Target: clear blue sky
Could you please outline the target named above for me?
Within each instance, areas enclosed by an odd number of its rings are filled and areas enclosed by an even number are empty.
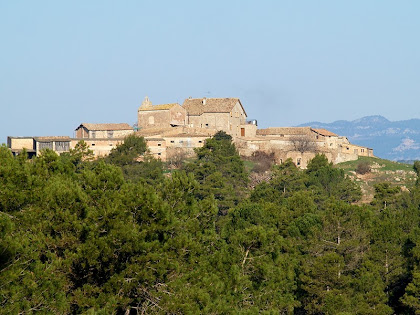
[[[343,119],[352,120],[368,115],[380,114],[391,120],[420,118],[420,1],[353,0],[271,1],[181,1],[107,1],[103,0],[43,1],[0,0],[0,144],[9,136],[73,135],[74,129],[82,122],[102,123],[109,122],[135,123],[138,106],[147,94],[154,104],[184,101],[186,97],[239,97],[251,118],[258,119],[260,127],[294,125],[315,120],[325,122]]]

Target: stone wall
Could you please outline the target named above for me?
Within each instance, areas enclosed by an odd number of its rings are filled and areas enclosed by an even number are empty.
[[[24,149],[29,150],[34,150],[34,141],[33,137],[8,137],[8,146],[12,151],[16,150],[20,150]]]
[[[123,138],[133,133],[134,131],[130,129],[131,130],[89,130],[85,127],[83,127],[76,130],[76,138],[90,139],[100,139]]]
[[[373,156],[373,150],[365,147],[363,147],[349,143],[346,144],[341,147],[342,151],[342,153],[353,154],[360,156]]]
[[[153,110],[149,110],[147,111],[139,111],[138,114],[138,126],[140,130],[143,129],[154,127],[168,127],[169,125],[170,118],[170,114],[169,110],[158,110],[160,111]]]
[[[76,129],[76,133],[75,134],[76,138],[89,138],[89,131],[86,127],[82,126],[84,127],[78,127],[80,128]]]
[[[118,144],[123,143],[124,139],[123,138],[117,139],[113,138],[113,139],[90,139],[83,138],[85,139],[71,139],[70,146],[73,149],[79,141],[84,140],[91,150],[92,150],[95,157],[101,157],[109,155],[109,154],[113,148],[115,148]]]
[[[274,153],[275,158],[277,163],[281,163],[290,157],[296,165],[302,168],[306,168],[308,161],[312,159],[317,154],[325,154],[329,161],[334,163],[334,164],[358,159],[358,155],[353,152],[343,152],[341,147],[333,149],[328,145],[330,144],[319,139],[313,141],[313,148],[310,150],[299,152],[288,137],[274,137],[264,136],[262,137],[256,137],[252,139],[240,138],[235,138],[235,144],[239,153],[243,156],[249,157],[256,151],[262,151],[268,154]]]
[[[205,141],[208,137],[207,136],[197,137],[186,136],[182,137],[177,136],[174,136],[170,137],[165,137],[166,145],[169,148],[187,148],[192,149],[203,146]]]
[[[146,137],[147,145],[150,152],[154,157],[165,161],[169,158],[174,158],[174,155],[181,155],[186,158],[196,155],[194,149],[203,146],[205,141],[209,136],[184,136],[165,136],[161,138],[150,137]]]
[[[243,124],[239,126],[240,130],[240,133],[238,137],[253,138],[256,136],[257,126],[258,125],[250,124]]]
[[[109,131],[89,131],[89,138],[94,139],[111,139],[115,138],[118,139],[123,138],[133,133],[135,131],[131,130],[111,130]]]
[[[159,138],[148,138],[146,139],[149,152],[154,158],[163,160],[164,161],[166,160],[167,152],[166,143],[165,139]]]
[[[241,127],[246,124],[246,115],[241,106],[239,102],[237,102],[232,109],[231,112],[205,112],[200,115],[187,115],[187,124],[191,127],[212,129],[225,131],[227,133],[233,136],[237,137],[241,136]],[[251,132],[252,128],[247,126],[246,128]]]
[[[187,114],[185,109],[181,106],[177,104],[170,109],[170,125],[175,126],[185,126],[186,122],[186,118]]]
[[[154,110],[152,106],[150,110],[138,110],[138,127],[141,129],[153,128],[160,127],[164,128],[173,125],[181,126],[185,125],[186,117],[186,110],[179,105],[175,105],[170,108],[158,110]]]

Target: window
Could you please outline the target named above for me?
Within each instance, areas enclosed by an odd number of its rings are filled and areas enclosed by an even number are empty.
[[[148,121],[149,121],[149,125],[154,125],[154,116],[149,116]]]
[[[361,149],[362,154],[364,151],[364,149]]]
[[[39,142],[38,145],[38,149],[40,150],[47,149],[51,149],[52,151],[53,147],[53,143],[51,142]]]
[[[300,166],[301,164],[301,158],[297,158],[297,166]]]
[[[157,153],[158,156],[162,155],[160,154],[162,153]]]
[[[108,131],[107,134],[108,138],[113,138],[114,132],[112,131]]]
[[[91,132],[91,137],[94,138],[96,138],[96,132],[94,131]]]
[[[347,150],[349,150],[349,147],[346,147]]]
[[[202,140],[199,140],[198,143],[202,143]]]
[[[354,149],[354,154],[358,154],[358,149]]]
[[[95,146],[95,143],[92,143],[91,146]]]
[[[176,141],[172,140],[171,139],[170,143],[174,143]]]
[[[57,141],[55,144],[55,150],[58,151],[69,151],[69,142],[65,141]]]
[[[161,143],[158,143],[158,146],[161,146]]]
[[[206,127],[209,127],[209,124],[205,124]]]

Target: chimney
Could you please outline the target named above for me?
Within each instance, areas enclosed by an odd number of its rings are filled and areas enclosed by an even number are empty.
[[[140,107],[146,108],[151,107],[152,107],[152,104],[148,97],[149,96],[146,96],[142,103]]]
[[[206,97],[204,97],[202,101],[202,104],[205,105],[206,105]]]

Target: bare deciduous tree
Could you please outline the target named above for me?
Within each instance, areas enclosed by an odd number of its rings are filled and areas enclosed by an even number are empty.
[[[294,150],[299,152],[302,154],[306,152],[317,152],[317,145],[310,136],[303,135],[305,136],[294,136],[290,138],[290,141],[292,145]]]
[[[188,154],[185,149],[181,148],[167,148],[167,160],[168,166],[175,168],[180,168],[185,160],[188,156]]]

